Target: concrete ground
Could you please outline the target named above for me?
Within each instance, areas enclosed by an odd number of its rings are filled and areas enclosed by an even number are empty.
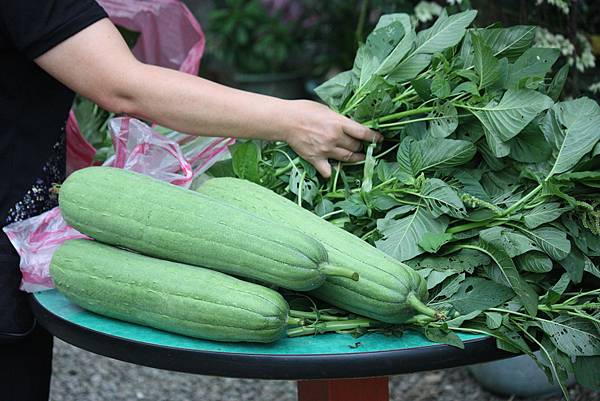
[[[161,401],[296,401],[295,383],[290,381],[267,381],[220,378],[171,372],[139,366],[96,355],[56,340],[54,351],[54,370],[51,391],[51,401],[131,401],[138,400]],[[456,368],[447,370],[396,376],[391,379],[391,401],[517,401],[510,397],[498,397],[484,391],[470,376],[466,368]],[[571,390],[572,401],[600,401],[600,393],[590,391],[575,385]],[[544,401],[560,401],[561,397],[551,397]],[[518,401],[541,401],[543,400],[530,398]]]

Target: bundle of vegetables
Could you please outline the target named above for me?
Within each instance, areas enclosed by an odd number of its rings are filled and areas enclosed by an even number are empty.
[[[342,73],[317,88],[317,93],[331,108],[384,133],[386,140],[381,149],[370,143],[364,163],[337,163],[333,176],[327,182],[318,178],[314,169],[283,144],[242,143],[232,149],[231,169],[213,169],[215,175],[232,175],[261,184],[364,239],[391,256],[417,269],[426,280],[431,297],[428,305],[456,317],[439,323],[423,316],[416,324],[432,340],[460,345],[454,332],[486,333],[497,338],[498,348],[534,355],[532,349],[540,349],[539,366],[563,384],[571,372],[584,385],[600,388],[600,107],[588,98],[558,101],[568,74],[568,65],[551,74],[559,56],[558,50],[533,47],[535,26],[469,28],[476,16],[475,10],[449,16],[444,13],[430,28],[416,33],[407,14],[384,15],[357,54],[353,70]]]

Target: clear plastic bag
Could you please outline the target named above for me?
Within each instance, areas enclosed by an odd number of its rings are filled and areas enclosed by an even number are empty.
[[[163,136],[141,121],[127,117],[112,119],[109,124],[116,155],[106,161],[105,165],[132,170],[188,189],[194,177],[204,172],[220,159],[227,150],[227,145],[232,141],[219,138],[193,138],[181,146],[175,139],[182,139],[181,134],[173,133]],[[3,228],[9,239],[21,257],[20,264],[22,274],[21,291],[32,292],[53,288],[49,270],[50,261],[55,250],[66,240],[76,238],[85,238],[85,236],[66,224],[58,207],[29,219],[11,224]],[[188,154],[194,157],[193,161],[188,159],[182,150],[182,146],[188,146]]]

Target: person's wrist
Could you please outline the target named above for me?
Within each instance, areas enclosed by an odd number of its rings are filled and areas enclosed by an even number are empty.
[[[276,99],[278,104],[275,107],[275,113],[274,124],[271,125],[273,140],[280,141],[289,143],[291,135],[299,130],[300,126],[300,120],[297,114],[299,100]]]

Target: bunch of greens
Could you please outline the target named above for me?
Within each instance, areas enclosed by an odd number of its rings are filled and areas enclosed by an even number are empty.
[[[265,185],[328,220],[365,239],[383,251],[418,270],[427,281],[431,297],[428,305],[456,317],[441,323],[424,320],[413,322],[429,339],[460,346],[456,332],[483,333],[496,337],[499,348],[531,355],[541,367],[563,387],[568,375],[573,373],[581,384],[600,389],[600,106],[586,98],[558,102],[569,68],[563,66],[554,73],[558,50],[533,47],[535,26],[469,28],[476,16],[475,10],[449,16],[445,13],[428,29],[416,33],[407,14],[384,15],[357,53],[354,66],[317,88],[318,95],[333,109],[378,130],[387,137],[383,145],[368,144],[366,161],[358,163],[336,163],[332,178],[326,181],[318,178],[314,169],[283,144],[239,143],[232,151],[231,171],[221,170],[218,174],[231,174]],[[534,350],[539,348],[541,357],[535,357]]]

